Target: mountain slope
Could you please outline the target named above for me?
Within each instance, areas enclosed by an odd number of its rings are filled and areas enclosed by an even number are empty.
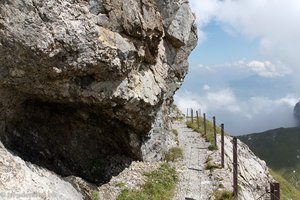
[[[262,159],[266,161],[269,167],[270,167],[277,173],[281,175],[299,189],[300,189],[300,128],[281,128],[277,129],[271,130],[264,132],[251,134],[238,137],[248,145],[253,152]]]
[[[269,170],[271,175],[272,175],[274,179],[280,183],[281,191],[281,199],[286,200],[291,200],[289,199],[295,200],[299,200],[300,196],[300,190],[293,186],[291,182],[287,181],[284,177],[272,170]]]

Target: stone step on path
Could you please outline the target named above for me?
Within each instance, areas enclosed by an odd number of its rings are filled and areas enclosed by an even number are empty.
[[[205,163],[208,156],[208,149],[209,143],[205,142],[205,139],[201,137],[201,135],[186,126],[185,122],[179,122],[177,121],[172,124],[172,128],[177,130],[178,134],[179,146],[183,149],[184,153],[183,159],[177,166],[177,170],[179,174],[179,181],[174,198],[174,200],[205,200],[209,199],[214,187],[212,182],[209,177],[209,171],[205,169]]]

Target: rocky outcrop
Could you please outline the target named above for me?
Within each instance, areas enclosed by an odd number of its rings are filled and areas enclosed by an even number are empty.
[[[188,1],[182,0],[167,1],[157,0],[88,0],[32,0],[26,1],[16,0],[14,1],[0,1],[0,138],[4,145],[26,160],[48,168],[64,176],[75,175],[82,177],[91,182],[101,182],[107,180],[126,166],[133,160],[159,160],[163,149],[173,142],[167,134],[169,106],[174,93],[180,86],[187,72],[187,57],[196,44],[197,38],[194,17],[189,8]]]
[[[242,200],[257,199],[269,199],[270,195],[267,191],[270,191],[270,183],[275,181],[270,174],[267,166],[265,162],[259,158],[250,150],[248,146],[239,140],[238,140],[237,144],[238,166],[238,199]],[[224,169],[216,169],[211,173],[212,179],[218,187],[215,189],[220,191],[224,190],[231,191],[233,190],[233,144],[232,145],[233,137],[225,135],[224,140]],[[209,162],[215,165],[220,165],[221,161],[221,155],[220,150],[211,153],[210,158],[213,159]],[[221,137],[218,135],[217,139],[219,145],[221,142]]]
[[[294,110],[294,116],[296,123],[297,126],[300,127],[300,102],[299,102],[295,105]]]
[[[82,194],[75,190],[73,186],[55,174],[44,169],[29,163],[25,162],[18,157],[13,155],[6,150],[4,146],[0,142],[0,178],[1,182],[0,185],[0,189],[1,199],[41,199],[62,200],[60,199],[69,200],[76,200],[83,199]]]

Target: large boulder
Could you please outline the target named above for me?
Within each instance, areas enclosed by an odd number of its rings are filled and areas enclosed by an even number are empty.
[[[64,180],[60,177],[53,173],[45,169],[39,167],[30,163],[27,163],[18,157],[13,155],[8,151],[7,151],[0,141],[0,173],[0,178],[1,182],[0,187],[1,199],[28,199],[67,200],[80,200],[84,198],[80,191],[78,191],[74,188],[72,184]]]
[[[4,145],[24,159],[48,168],[62,175],[78,175],[92,182],[99,182],[107,180],[132,160],[160,160],[162,153],[172,141],[167,135],[169,106],[172,102],[172,96],[182,83],[188,68],[187,58],[197,42],[195,19],[186,0],[165,1],[161,0],[49,0],[1,0],[0,6],[0,138]]]

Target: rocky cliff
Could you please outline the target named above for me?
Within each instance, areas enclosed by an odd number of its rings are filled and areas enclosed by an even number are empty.
[[[77,175],[91,182],[99,183],[109,180],[111,176],[119,172],[132,160],[159,160],[163,151],[173,140],[167,135],[169,107],[174,93],[180,86],[187,72],[188,65],[187,58],[197,42],[195,19],[186,0],[88,0],[13,0],[0,0],[0,138],[4,145],[23,159],[47,168],[63,176]]]
[[[294,107],[294,117],[296,124],[296,126],[300,127],[300,102],[297,102],[295,106]]]

